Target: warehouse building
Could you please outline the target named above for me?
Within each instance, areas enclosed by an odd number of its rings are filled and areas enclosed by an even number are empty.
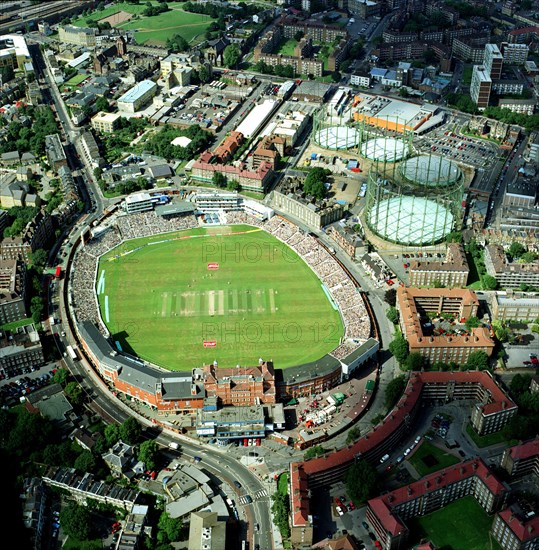
[[[157,93],[157,85],[153,82],[149,80],[143,80],[129,90],[118,99],[118,110],[134,113],[149,102]]]

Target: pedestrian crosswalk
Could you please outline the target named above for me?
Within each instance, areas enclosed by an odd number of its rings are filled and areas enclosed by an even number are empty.
[[[262,489],[258,491],[252,496],[250,495],[243,495],[239,497],[239,500],[240,504],[244,505],[252,503],[254,499],[255,500],[268,496],[268,492],[266,489]]]

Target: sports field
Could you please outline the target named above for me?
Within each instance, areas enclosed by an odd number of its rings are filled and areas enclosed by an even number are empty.
[[[489,532],[493,521],[493,516],[488,516],[486,513],[472,496],[466,496],[431,514],[407,522],[411,535],[410,544],[417,542],[423,538],[431,540],[436,547],[451,550],[501,550],[500,546]]]
[[[168,2],[170,10],[159,15],[148,17],[141,14],[146,7],[145,2],[138,5],[120,2],[101,11],[94,11],[90,15],[81,17],[72,22],[76,26],[87,26],[88,20],[99,21],[107,20],[113,27],[132,30],[136,31],[134,36],[137,43],[165,46],[167,39],[179,33],[190,43],[196,43],[201,41],[209,24],[213,21],[211,17],[201,14],[183,11],[181,2]],[[127,21],[124,17],[130,14],[134,16]]]
[[[259,358],[274,361],[276,368],[284,368],[317,360],[339,344],[343,331],[340,315],[328,298],[318,278],[294,251],[264,231],[250,226],[220,226],[212,228],[203,228],[129,241],[100,259],[96,289],[103,319],[122,349],[171,370],[185,370],[218,360],[219,366],[256,365]]]

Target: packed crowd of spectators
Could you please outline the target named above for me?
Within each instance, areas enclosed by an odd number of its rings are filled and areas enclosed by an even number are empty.
[[[156,214],[154,211],[150,211],[117,217],[117,224],[123,239],[127,240],[136,238],[152,236],[158,234],[194,228],[198,226],[196,217],[192,215],[170,218],[165,218]]]
[[[123,241],[115,226],[109,226],[103,231],[96,235],[82,247],[78,249],[75,256],[72,270],[71,299],[71,303],[76,320],[79,322],[86,320],[94,322],[97,326],[101,326],[98,310],[98,306],[95,291],[95,279],[99,257],[118,245]]]
[[[361,295],[342,267],[335,259],[319,242],[316,238],[302,231],[298,226],[279,216],[273,216],[270,220],[263,222],[243,212],[228,212],[227,217],[227,223],[234,224],[244,223],[261,227],[296,251],[313,270],[324,284],[335,303],[339,307],[345,329],[344,337],[341,343],[331,354],[341,360],[357,348],[370,336],[371,328],[371,321]]]

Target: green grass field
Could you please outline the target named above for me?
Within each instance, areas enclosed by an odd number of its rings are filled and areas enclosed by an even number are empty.
[[[420,476],[424,476],[441,469],[458,463],[459,459],[453,455],[442,450],[427,441],[423,441],[411,457],[409,461],[420,475]],[[423,459],[430,456],[432,456],[436,463],[428,466],[429,459],[426,464]]]
[[[452,503],[437,512],[409,521],[408,526],[413,536],[409,543],[419,542],[422,537],[431,540],[436,547],[448,550],[501,550],[500,546],[489,533],[494,517],[489,517],[473,497],[467,496]]]
[[[83,27],[87,25],[87,20],[98,21],[120,11],[123,11],[137,15],[142,13],[146,8],[145,2],[138,5],[132,4],[125,2],[119,2],[100,11],[93,11],[90,15],[82,16],[70,23],[79,27]]]
[[[293,56],[295,47],[298,45],[298,41],[293,38],[291,38],[281,43],[279,48],[277,52],[275,53],[281,54],[285,56]]]
[[[78,74],[73,77],[67,81],[62,84],[62,86],[67,87],[75,87],[89,78],[90,77],[86,74]]]
[[[101,258],[96,286],[103,319],[114,337],[124,349],[154,363],[172,370],[185,370],[218,360],[220,366],[256,365],[259,358],[274,361],[276,368],[284,368],[316,360],[337,346],[343,333],[339,312],[335,310],[326,295],[318,278],[295,252],[262,230],[247,226],[204,228],[130,241]],[[218,269],[209,269],[207,264],[218,263]],[[204,342],[215,342],[215,347],[204,347]],[[148,243],[169,240],[152,246]]]
[[[195,43],[203,39],[205,31],[213,19],[206,15],[182,11],[182,2],[168,2],[170,10],[157,16],[145,17],[141,15],[146,6],[145,4],[136,5],[120,2],[99,12],[95,12],[88,16],[84,16],[74,21],[74,26],[87,26],[87,20],[97,21],[121,11],[128,12],[141,17],[113,25],[118,28],[136,30],[135,39],[138,44],[166,45],[166,40],[176,34],[180,34],[190,43]]]

